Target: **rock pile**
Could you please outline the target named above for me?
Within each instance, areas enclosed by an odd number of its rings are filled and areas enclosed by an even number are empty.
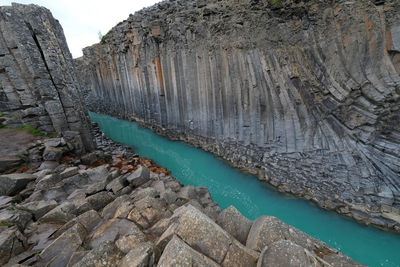
[[[273,217],[262,216],[252,223],[232,206],[222,211],[205,187],[184,186],[169,175],[167,171],[146,158],[115,156],[104,156],[104,151],[96,151],[78,158],[64,157],[63,151],[68,144],[59,138],[45,139],[40,146],[36,147],[44,161],[38,165],[37,172],[5,174],[0,176],[0,264],[7,266],[175,266],[299,266],[327,266],[360,265],[351,259],[317,240]]]

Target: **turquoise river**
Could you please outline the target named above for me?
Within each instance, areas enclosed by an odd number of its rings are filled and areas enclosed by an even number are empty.
[[[223,209],[229,206],[233,205],[247,217],[253,220],[262,215],[270,215],[275,216],[286,222],[319,239],[348,255],[354,259],[369,266],[400,266],[400,235],[386,232],[370,227],[363,226],[349,219],[343,217],[333,212],[326,211],[317,207],[309,202],[282,194],[274,190],[265,183],[259,181],[256,177],[249,175],[229,166],[222,160],[205,151],[190,146],[182,142],[171,141],[139,126],[137,123],[125,121],[108,116],[94,113],[89,113],[92,121],[97,122],[104,133],[113,140],[131,146],[138,155],[153,159],[156,163],[170,170],[172,175],[185,185],[206,186],[210,191],[213,198]]]

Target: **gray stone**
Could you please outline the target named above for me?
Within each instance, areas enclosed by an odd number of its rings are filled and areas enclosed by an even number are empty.
[[[114,198],[108,193],[103,191],[93,195],[86,198],[86,200],[94,210],[98,211],[105,207],[108,204],[114,200]]]
[[[0,173],[4,172],[5,171],[16,167],[20,165],[22,162],[21,158],[17,157],[0,157]]]
[[[0,264],[2,265],[8,262],[9,259],[14,256],[17,255],[25,250],[26,243],[26,239],[16,227],[13,227],[0,231]]]
[[[30,174],[21,173],[23,174],[14,174],[0,175],[0,195],[12,196],[18,193],[23,189],[25,188],[28,183],[35,180],[37,178]]]
[[[132,226],[129,231],[129,234],[121,237],[115,242],[116,245],[119,249],[121,251],[124,253],[127,253],[133,249],[139,246],[143,243],[147,241],[147,239],[143,232],[137,227]]]
[[[51,210],[44,215],[39,219],[39,222],[50,223],[59,224],[63,224],[68,222],[76,217],[77,211],[77,210],[74,204],[69,202],[65,202]]]
[[[138,187],[141,185],[142,185],[150,180],[150,172],[146,167],[140,166],[136,171],[127,177],[127,181],[134,187]]]
[[[151,261],[151,257],[153,249],[153,246],[151,242],[145,242],[147,243],[142,243],[138,245],[131,249],[127,255],[123,258],[122,259],[119,266],[122,267],[141,267],[152,266]]]
[[[189,267],[194,266],[204,266],[215,267],[220,266],[212,260],[193,249],[176,236],[175,235],[167,245],[157,265],[157,266],[161,267],[168,266],[185,266]]]
[[[103,223],[99,227],[95,229],[92,235],[91,235],[89,244],[91,248],[95,248],[105,241],[115,242],[118,238],[124,236],[137,233],[139,230],[135,223],[125,219],[113,219]]]
[[[189,205],[176,210],[171,220],[175,220],[159,239],[156,245],[157,249],[156,252],[158,253],[163,250],[163,246],[171,239],[173,235],[176,235],[191,247],[196,248],[196,250],[200,252],[222,266],[253,266],[256,264],[259,254],[254,251],[245,247],[236,240],[209,218],[194,207]]]
[[[35,201],[17,205],[17,208],[27,211],[33,214],[36,220],[40,219],[41,217],[54,208],[59,204],[54,200],[41,200],[39,201]]]
[[[38,169],[39,170],[44,170],[48,169],[53,170],[59,166],[59,163],[56,161],[44,161],[44,163],[43,161]]]
[[[32,219],[32,213],[17,209],[3,209],[1,210],[0,211],[0,225],[15,225],[22,231],[26,226]]]
[[[328,264],[319,258],[309,251],[298,245],[288,240],[281,240],[271,244],[262,251],[260,258],[257,264],[257,267],[298,267],[296,266],[313,267],[311,266],[318,267],[327,266]]]
[[[50,174],[48,175],[47,175],[41,179],[40,179],[36,185],[36,189],[34,190],[44,190],[52,188],[63,179],[57,174]]]
[[[217,222],[220,226],[234,237],[243,244],[246,244],[247,237],[249,232],[252,225],[252,222],[242,215],[234,206],[231,206],[221,212],[218,217]]]
[[[66,266],[71,258],[72,254],[78,250],[86,237],[87,233],[84,227],[81,224],[77,223],[75,225],[66,231],[60,236],[56,239],[48,246],[44,249],[42,251],[39,256],[42,263],[46,263],[47,266]]]
[[[73,167],[66,168],[63,172],[60,173],[60,176],[62,179],[70,177],[75,175],[78,174],[78,167],[73,166]]]
[[[43,159],[46,161],[59,161],[61,158],[64,152],[62,148],[52,147],[48,146],[50,147],[46,147],[43,153]]]
[[[79,262],[74,265],[74,267],[89,267],[93,266],[100,267],[108,267],[119,266],[119,262],[123,255],[118,249],[112,242],[103,242],[96,247],[85,255]]]

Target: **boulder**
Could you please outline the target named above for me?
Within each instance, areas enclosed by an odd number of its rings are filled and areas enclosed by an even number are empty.
[[[48,212],[57,206],[59,204],[54,200],[42,200],[38,201],[35,201],[17,205],[17,208],[27,211],[33,214],[36,220],[40,218]]]
[[[159,220],[163,218],[167,217],[171,214],[166,208],[166,202],[159,198],[155,198],[148,196],[144,197],[144,198],[134,202],[134,207],[128,215],[128,219],[133,221],[138,224],[145,229],[149,228],[151,226]]]
[[[12,227],[4,230],[0,231],[0,265],[2,265],[8,262],[10,258],[16,255],[17,255],[25,250],[26,243],[26,239],[25,238],[22,234],[17,228],[18,227]]]
[[[256,264],[259,254],[256,252],[245,247],[236,240],[218,225],[208,217],[197,209],[190,205],[175,210],[174,214],[171,218],[171,221],[174,221],[159,239],[156,244],[157,248],[157,253],[159,253],[173,235],[177,235],[181,239],[190,246],[210,258],[217,263],[223,266],[253,266]]]
[[[58,147],[53,147],[49,146],[47,147],[46,147],[43,153],[43,159],[46,161],[59,161],[61,158],[63,154],[63,149]]]
[[[107,167],[106,165],[100,165],[100,166],[93,168],[87,170],[82,173],[85,173],[88,177],[90,182],[102,182],[106,180],[108,181],[107,183],[111,181],[112,177],[112,175],[108,172]]]
[[[41,179],[40,179],[36,185],[35,190],[44,190],[49,189],[53,187],[63,179],[57,174],[50,174],[48,175],[47,175]]]
[[[26,226],[32,219],[32,213],[17,209],[2,209],[4,210],[0,210],[0,225],[15,225],[22,231]]]
[[[70,177],[75,175],[78,174],[78,169],[79,171],[78,167],[77,167],[73,166],[75,167],[70,167],[66,168],[63,172],[60,173],[60,176],[62,179]]]
[[[112,191],[115,194],[121,190],[125,187],[129,185],[129,184],[127,181],[127,176],[123,175],[123,176],[118,177],[113,180],[109,183],[107,184],[106,188],[108,191]]]
[[[97,228],[95,230],[91,236],[91,240],[90,240],[89,244],[91,248],[95,248],[105,241],[109,241],[114,242],[120,237],[136,233],[139,231],[135,223],[125,219],[112,219],[102,224]]]
[[[335,249],[332,248],[323,242],[312,237],[272,216],[261,216],[255,220],[251,228],[246,242],[246,246],[257,251],[262,251],[263,249],[271,244],[280,240],[289,240],[298,245],[306,249],[330,264],[334,263],[336,261],[344,262],[344,265],[355,266],[359,266],[359,263],[346,256]]]
[[[162,255],[161,256],[157,266],[163,267],[164,266],[182,266],[180,267],[203,266],[217,267],[221,265],[219,265],[209,258],[196,251],[186,244],[180,239],[174,235],[170,242],[167,245]]]
[[[22,173],[20,174],[14,174],[0,175],[0,195],[7,196],[12,196],[18,193],[25,188],[28,183],[35,180],[37,178],[31,174],[28,174]]]
[[[98,193],[93,195],[86,198],[86,200],[91,206],[94,210],[98,211],[105,207],[108,203],[112,202],[115,199],[107,192],[100,192]]]
[[[43,161],[38,169],[39,170],[43,170],[48,169],[53,170],[59,166],[59,163],[56,161],[44,161],[44,163]]]
[[[52,235],[53,237],[57,237],[77,223],[80,223],[86,230],[89,234],[101,221],[101,218],[96,211],[92,210],[90,210],[86,212],[73,219],[66,223],[53,234]]]
[[[115,217],[119,217],[121,214],[121,218],[126,218],[131,210],[133,209],[133,206],[132,201],[130,197],[126,195],[125,195],[118,197],[113,201],[106,206],[104,208],[102,212],[102,217],[105,219],[111,219]],[[117,212],[118,212],[118,216],[115,216]]]
[[[63,224],[68,222],[76,217],[77,211],[77,210],[74,204],[69,202],[65,202],[51,210],[40,218],[38,222],[50,223],[59,224]]]
[[[77,267],[87,267],[91,266],[102,267],[107,267],[120,266],[119,262],[123,255],[118,249],[112,242],[103,242],[97,246],[92,250],[85,255],[80,261],[72,266]]]
[[[221,212],[217,218],[217,222],[220,226],[234,237],[243,244],[246,244],[247,237],[249,232],[252,225],[252,222],[241,214],[234,206],[231,206]]]
[[[1,157],[0,160],[0,173],[5,171],[19,166],[22,162],[21,158],[17,157]]]
[[[137,227],[131,227],[131,228],[128,235],[123,236],[116,241],[115,243],[120,250],[125,253],[127,253],[132,249],[136,247],[140,244],[148,240],[141,230]]]
[[[138,187],[142,185],[150,180],[150,171],[146,167],[140,166],[136,171],[127,177],[127,181],[134,187]]]
[[[83,242],[86,237],[87,233],[84,227],[80,223],[76,223],[75,225],[66,231],[60,236],[56,239],[39,254],[40,262],[44,263],[49,267],[53,266],[55,267],[62,266],[66,266],[71,258],[72,254],[80,248]]]
[[[147,242],[139,244],[130,250],[128,254],[124,257],[122,259],[119,265],[121,267],[138,267],[153,266],[154,258],[152,258],[153,250],[153,246],[151,242]]]
[[[294,267],[301,266],[318,267],[327,266],[328,264],[322,260],[306,249],[296,244],[289,240],[281,240],[271,244],[262,251],[260,258],[257,264],[257,267]]]

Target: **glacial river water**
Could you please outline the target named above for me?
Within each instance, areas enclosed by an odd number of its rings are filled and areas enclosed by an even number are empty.
[[[334,212],[328,212],[317,207],[310,202],[279,193],[253,176],[249,175],[229,166],[222,160],[205,151],[190,146],[182,142],[171,141],[139,126],[137,123],[125,121],[108,116],[94,113],[89,113],[92,121],[97,122],[104,133],[113,140],[123,143],[132,147],[136,153],[143,157],[151,158],[158,164],[170,170],[172,175],[185,185],[205,186],[210,190],[212,197],[223,209],[233,204],[244,215],[252,220],[262,215],[270,215],[278,217],[285,222],[298,228],[314,237],[319,239],[348,255],[354,259],[369,266],[400,266],[400,235],[386,232],[370,227],[363,226]]]

